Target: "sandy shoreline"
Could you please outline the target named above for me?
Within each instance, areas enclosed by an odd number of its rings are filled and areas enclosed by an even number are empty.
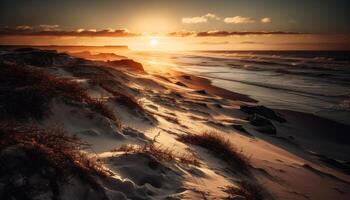
[[[184,83],[187,87],[197,90],[204,90],[211,94],[219,96],[226,99],[229,99],[237,101],[242,101],[252,103],[257,103],[257,101],[244,94],[242,94],[234,92],[221,88],[212,85],[210,80],[205,78],[186,73],[174,71],[171,75],[172,75],[177,78],[180,82]]]
[[[326,155],[350,163],[350,153],[349,149],[344,149],[332,148],[332,146],[340,145],[349,146],[350,144],[350,126],[328,119],[307,113],[289,110],[285,110],[273,109],[277,112],[281,113],[289,122],[294,123],[294,126],[304,129],[302,131],[294,132],[288,136],[292,136],[294,141],[299,137],[303,140],[310,140],[306,143],[312,143],[311,145],[307,145],[308,151],[314,152],[318,152],[322,155]],[[197,90],[204,90],[208,92],[208,94],[213,94],[221,97],[225,99],[229,99],[235,101],[239,101],[243,103],[257,103],[259,102],[244,94],[237,93],[230,91],[211,85],[211,81],[208,79],[180,72],[174,72],[175,77],[181,82],[186,84],[189,88]],[[316,137],[317,141],[313,141]],[[313,144],[317,142],[317,145]]]
[[[350,126],[348,125],[308,113],[290,110],[274,109],[280,113],[285,117],[291,121],[297,122],[301,127],[305,127],[309,131],[313,130],[313,131],[318,133],[318,136],[323,137],[334,142],[343,144],[350,145]],[[245,102],[251,104],[259,104],[258,101],[244,94],[234,92],[212,85],[210,80],[206,78],[200,77],[192,74],[181,72],[176,71],[172,71],[170,76],[176,77],[179,83],[184,83],[186,87],[196,90],[203,90],[211,94],[219,96],[225,99],[229,99],[235,101]],[[332,133],[336,130],[336,134]]]

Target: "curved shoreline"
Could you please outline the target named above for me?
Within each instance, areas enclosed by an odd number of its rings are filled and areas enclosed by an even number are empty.
[[[251,103],[258,103],[258,101],[252,98],[247,95],[230,91],[216,86],[212,85],[212,81],[209,79],[190,74],[182,72],[176,71],[172,71],[172,75],[178,79],[187,86],[192,89],[199,90],[204,90],[212,94],[214,94],[223,98],[225,98],[236,101],[241,101]]]

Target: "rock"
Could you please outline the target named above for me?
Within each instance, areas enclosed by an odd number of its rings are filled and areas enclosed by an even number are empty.
[[[139,138],[145,140],[145,141],[149,139],[144,135],[145,134],[135,129],[128,127],[127,127],[123,129],[123,134],[126,135],[131,136],[129,137]]]
[[[248,119],[253,126],[257,126],[259,128],[255,129],[260,132],[272,135],[276,135],[276,131],[277,133],[275,126],[272,124],[273,123],[264,117],[260,115],[256,114],[254,114],[254,115],[248,118]]]
[[[204,90],[197,90],[194,92],[205,95],[208,93]]]
[[[187,87],[184,83],[178,81],[178,82],[175,83],[175,84],[180,86]]]
[[[14,52],[27,52],[36,51],[37,49],[30,47],[22,47],[24,48],[20,48],[14,49]]]
[[[246,200],[246,198],[240,195],[236,195],[232,197],[229,198],[232,200]]]
[[[233,124],[230,126],[236,130],[240,131],[249,135],[252,135],[241,125],[237,124]]]
[[[123,60],[108,61],[107,63],[112,66],[115,67],[126,68],[135,71],[141,72],[145,72],[143,67],[141,63],[136,62],[130,59],[121,59]]]
[[[281,122],[286,122],[286,118],[285,120],[282,116],[271,109],[268,108],[264,106],[255,106],[245,105],[241,105],[240,108],[240,110],[248,114],[258,114],[267,118],[270,119],[277,121],[283,123]]]
[[[219,108],[223,108],[224,107],[220,104],[215,104],[215,106]]]
[[[70,53],[70,55],[81,58],[92,60],[99,60],[106,61],[110,60],[110,61],[123,59],[127,59],[127,57],[114,54],[115,53],[104,53],[92,54],[88,51],[81,51],[83,52]]]
[[[182,76],[184,79],[191,80],[191,76],[187,75],[182,75]]]
[[[268,126],[273,125],[271,121],[262,116],[258,114],[254,114],[250,117],[248,117],[248,119],[252,125],[257,126]]]

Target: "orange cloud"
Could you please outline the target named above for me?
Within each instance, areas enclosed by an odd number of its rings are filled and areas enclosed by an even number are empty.
[[[207,13],[205,16],[205,17],[217,20],[221,20],[219,19],[221,18],[216,15],[212,13]]]
[[[39,28],[43,31],[58,31],[59,29],[59,25],[53,25],[41,24],[43,25],[39,25]]]
[[[16,26],[15,29],[15,30],[20,31],[29,31],[33,30],[33,27],[28,25],[18,25],[20,26]]]
[[[167,34],[168,36],[175,37],[182,37],[195,36],[196,34],[196,32],[192,31],[179,31],[175,32],[171,32]]]
[[[261,19],[261,22],[264,23],[271,23],[272,22],[271,18],[267,17],[265,17]]]
[[[182,23],[186,24],[190,24],[205,23],[209,20],[207,19],[221,20],[219,19],[221,18],[216,15],[212,13],[207,13],[206,15],[194,17],[186,17],[182,18]]]
[[[254,35],[293,35],[302,34],[306,34],[308,33],[294,32],[274,31],[235,31],[237,32],[221,31],[216,30],[214,31],[195,32],[193,31],[185,31],[171,32],[167,34],[167,36],[176,37],[189,37],[193,36],[196,37],[220,37],[235,36]]]
[[[202,17],[188,17],[182,18],[182,23],[187,24],[194,24],[201,23],[205,23],[207,22],[207,18],[204,16],[200,16]]]
[[[233,36],[254,35],[291,35],[300,34],[304,34],[306,33],[294,32],[275,31],[254,31],[256,32],[248,31],[235,32],[221,31],[209,31],[205,32],[200,32],[195,35],[198,37],[220,37]]]
[[[224,20],[225,23],[243,24],[255,23],[255,20],[249,17],[237,16],[233,17],[226,17]]]

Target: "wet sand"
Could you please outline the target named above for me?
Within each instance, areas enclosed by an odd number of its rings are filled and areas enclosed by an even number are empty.
[[[240,101],[252,103],[257,103],[258,101],[252,98],[247,95],[234,92],[221,88],[212,85],[210,80],[208,79],[189,74],[188,74],[181,72],[173,71],[172,74],[175,77],[182,83],[183,83],[188,87],[195,90],[203,90],[207,92],[208,93],[216,95],[221,97],[224,98],[236,101]]]

